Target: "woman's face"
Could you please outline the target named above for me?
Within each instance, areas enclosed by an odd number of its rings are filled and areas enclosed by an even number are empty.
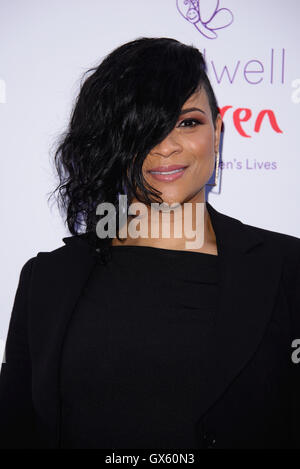
[[[205,185],[211,177],[214,170],[215,156],[218,150],[222,120],[219,114],[214,128],[213,121],[207,95],[203,88],[195,93],[184,103],[180,117],[175,127],[162,142],[152,149],[144,161],[142,170],[145,178],[150,185],[161,192],[161,197],[165,203],[205,202]],[[151,172],[158,167],[157,171],[163,172],[167,169],[171,170],[174,168],[165,168],[174,165],[186,167],[175,174],[155,174]]]

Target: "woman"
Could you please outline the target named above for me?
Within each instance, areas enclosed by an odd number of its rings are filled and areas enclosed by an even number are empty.
[[[118,48],[107,56],[82,85],[68,129],[57,149],[55,160],[59,176],[58,205],[64,210],[71,235],[63,239],[65,245],[50,252],[40,252],[26,262],[21,271],[6,342],[6,362],[2,364],[0,405],[1,447],[84,448],[300,448],[299,420],[300,365],[297,346],[300,335],[300,238],[251,226],[217,211],[206,201],[205,190],[215,169],[215,184],[218,171],[218,154],[222,124],[215,96],[206,74],[203,57],[197,49],[169,38],[139,38]],[[185,222],[187,229],[177,232]],[[190,244],[194,234],[197,242]]]

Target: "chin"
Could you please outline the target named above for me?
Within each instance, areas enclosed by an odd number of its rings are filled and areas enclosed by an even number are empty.
[[[169,205],[169,206],[173,205],[175,209],[175,206],[183,204],[183,203],[185,199],[182,195],[175,197],[177,196],[167,196],[162,195],[161,197],[164,203]]]

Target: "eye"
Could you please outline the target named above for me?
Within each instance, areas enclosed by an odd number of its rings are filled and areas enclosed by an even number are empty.
[[[179,127],[187,127],[192,128],[202,123],[197,119],[193,118],[188,118],[190,119],[185,119],[180,123]],[[187,123],[189,125],[181,125]],[[194,125],[192,124],[195,123]]]

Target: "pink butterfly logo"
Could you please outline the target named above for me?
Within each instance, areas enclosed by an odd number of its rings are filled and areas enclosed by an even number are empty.
[[[217,34],[215,31],[229,26],[233,21],[233,14],[228,8],[219,8],[219,0],[176,0],[177,9],[184,18],[195,26],[198,31],[204,36],[209,39],[213,39],[217,38]]]

